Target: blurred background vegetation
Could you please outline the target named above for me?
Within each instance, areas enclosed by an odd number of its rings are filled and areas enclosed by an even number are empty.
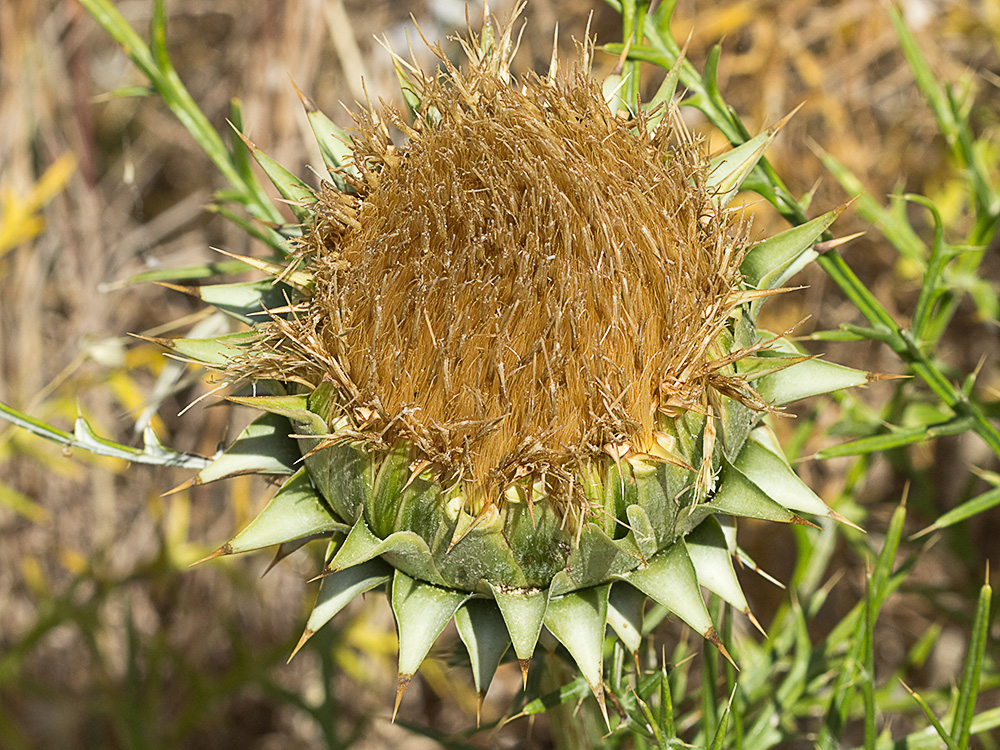
[[[475,697],[463,671],[448,671],[448,649],[426,664],[405,697],[398,725],[388,723],[395,682],[395,638],[390,610],[379,596],[354,603],[286,666],[311,601],[315,560],[305,553],[284,560],[260,579],[270,561],[260,556],[187,567],[226,540],[270,495],[265,482],[245,478],[161,496],[189,476],[182,470],[141,467],[61,449],[0,422],[0,748],[226,748],[440,746],[436,736],[455,746],[548,747],[553,741],[544,717],[475,733]],[[122,281],[145,270],[204,263],[214,247],[252,255],[252,241],[206,207],[223,184],[212,165],[115,44],[75,2],[7,0],[0,13],[0,400],[65,428],[83,413],[99,433],[133,445],[150,419],[165,444],[210,456],[251,417],[212,407],[211,397],[174,416],[213,387],[196,374],[172,387],[154,416],[146,400],[171,365],[159,348],[123,334],[160,335],[167,320],[197,321],[199,305],[161,286],[126,287]],[[768,155],[794,196],[815,191],[810,216],[831,209],[849,197],[820,161],[821,153],[836,158],[878,202],[903,191],[930,196],[956,238],[970,230],[963,200],[966,182],[913,79],[885,10],[869,0],[679,0],[672,28],[700,71],[712,45],[722,40],[719,88],[753,133],[804,103]],[[375,35],[404,50],[412,12],[427,39],[442,39],[467,23],[462,0],[289,0],[285,2],[170,0],[167,42],[174,64],[198,104],[223,134],[232,96],[243,100],[243,130],[267,153],[301,176],[321,162],[291,80],[345,128],[358,100],[398,97],[395,74]],[[959,677],[985,564],[1000,565],[1000,517],[994,509],[953,528],[935,544],[906,542],[913,559],[907,586],[882,608],[877,635],[876,674],[902,676],[912,687],[946,693]],[[867,530],[867,545],[876,548],[908,487],[910,534],[988,486],[997,458],[970,432],[925,442],[866,460],[840,458],[799,464],[812,487]],[[943,80],[967,80],[978,89],[973,121],[988,164],[995,169],[1000,141],[1000,2],[907,0],[900,6],[932,69]],[[905,322],[920,290],[920,272],[859,215],[856,203],[834,226],[838,236],[867,231],[843,249],[846,260],[893,315]],[[621,18],[598,0],[531,0],[518,63],[525,69],[546,69],[556,22],[564,55],[589,27],[599,44],[622,40]],[[980,372],[977,390],[998,399],[998,330],[987,300],[965,299],[937,349],[947,373]],[[808,403],[778,425],[801,456],[832,445],[858,414],[881,408],[894,392],[876,384],[860,394]],[[809,288],[771,305],[771,329],[807,333],[862,319],[820,269],[799,277]],[[864,595],[867,560],[843,534],[835,537],[824,581],[830,594],[808,625],[818,644]],[[742,523],[741,543],[764,569],[784,582],[794,574],[805,532]],[[899,374],[902,366],[885,347],[870,342],[822,343],[830,359],[870,370]],[[766,628],[790,595],[749,573],[742,576],[757,617]],[[486,702],[484,721],[501,719],[521,685],[516,665],[508,664]],[[895,737],[923,726],[914,705],[885,699],[902,714],[885,722]],[[1000,259],[991,245],[979,270],[981,296],[996,298]],[[750,208],[761,236],[786,226],[759,198]],[[153,3],[129,0],[118,5],[135,28],[146,29]],[[688,635],[669,624],[655,637],[669,650]],[[926,210],[907,208],[922,237],[934,236]],[[708,123],[686,109],[692,126],[723,147]],[[998,705],[996,670],[982,698],[984,709]],[[598,53],[596,75],[610,73],[616,58]],[[505,18],[514,3],[493,0],[494,13]],[[646,79],[650,94],[663,73],[650,68]]]

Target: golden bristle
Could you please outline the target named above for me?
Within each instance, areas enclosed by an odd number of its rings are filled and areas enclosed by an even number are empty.
[[[351,404],[378,415],[364,427],[381,446],[409,440],[421,458],[483,487],[504,488],[525,467],[559,474],[611,444],[651,448],[666,396],[694,405],[713,384],[713,346],[736,304],[745,227],[734,213],[715,211],[704,150],[669,116],[652,129],[643,114],[627,122],[609,111],[598,85],[581,69],[554,80],[531,76],[513,86],[508,72],[511,44],[499,43],[488,52],[470,47],[470,69],[416,81],[422,107],[408,143],[399,149],[388,142],[383,123],[402,120],[398,113],[360,115],[353,145],[355,173],[344,173],[353,193],[345,195],[325,185],[318,195],[316,222],[299,250],[315,279],[315,291],[305,310],[289,321],[277,320],[239,374],[290,379],[284,363],[300,382],[335,381]]]

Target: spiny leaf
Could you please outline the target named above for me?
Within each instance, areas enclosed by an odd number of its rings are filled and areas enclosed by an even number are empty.
[[[730,515],[786,523],[805,523],[805,521],[774,500],[733,465],[724,461],[718,490],[707,504],[709,510]]]
[[[607,621],[607,612],[610,583],[573,592],[563,596],[550,598],[544,620],[546,628],[567,648],[597,698],[606,723],[608,718],[604,697],[602,673],[604,633]]]
[[[608,603],[608,623],[613,629],[627,649],[633,653],[637,652],[641,644],[644,607],[647,597],[634,587],[620,580],[612,586]]]
[[[791,274],[786,273],[798,258],[814,244],[834,221],[850,204],[846,203],[841,206],[811,221],[773,236],[753,246],[747,253],[741,265],[741,272],[749,286],[764,289],[780,287]]]
[[[621,578],[679,617],[699,633],[715,643],[719,640],[699,589],[697,575],[683,540],[679,540],[651,560],[648,565],[640,567]]]
[[[716,201],[721,206],[727,205],[735,196],[744,180],[754,169],[779,132],[799,108],[795,110],[770,128],[740,145],[718,156],[711,160],[709,176],[706,182],[709,188],[716,192]]]
[[[291,426],[287,418],[274,414],[264,414],[249,424],[235,441],[217,458],[194,478],[190,484],[198,485],[247,474],[262,474],[289,475],[295,473],[295,464],[301,455],[294,440],[289,437]]]
[[[286,417],[297,423],[301,423],[310,430],[309,434],[320,435],[327,431],[327,424],[323,419],[309,409],[308,396],[304,395],[287,395],[283,396],[230,396],[227,400],[273,414]]]
[[[423,661],[434,642],[462,604],[469,598],[468,594],[427,584],[413,579],[397,569],[394,576],[391,595],[391,605],[396,620],[399,639],[399,688],[396,700],[397,710],[402,692]]]
[[[326,532],[349,532],[349,527],[333,514],[312,486],[305,468],[301,470],[288,479],[253,521],[220,549],[221,555],[236,554],[273,546],[286,542]]]
[[[84,418],[80,417],[75,422],[73,435],[31,417],[0,402],[0,417],[34,434],[56,443],[70,447],[81,448],[97,455],[119,458],[138,463],[194,469],[202,469],[210,463],[209,459],[194,455],[170,451],[162,447],[158,440],[150,440],[156,437],[150,428],[146,434],[145,447],[141,449],[125,446],[98,436]]]
[[[802,481],[785,459],[773,431],[766,427],[759,427],[752,432],[736,460],[735,467],[776,502],[786,508],[799,512],[840,518]]]
[[[293,268],[261,259],[234,254],[218,248],[212,248],[217,252],[221,253],[250,267],[263,272],[267,274],[277,281],[283,282],[306,295],[311,295],[315,286],[314,274],[309,271]]]
[[[757,628],[761,629],[759,624],[751,612],[736,575],[726,539],[716,518],[708,517],[686,538],[687,550],[695,569],[700,584],[720,597],[748,617]]]
[[[405,568],[424,581],[442,587],[447,585],[437,569],[426,541],[413,531],[397,532],[383,540],[374,535],[368,527],[363,518],[359,518],[332,559],[324,570],[325,574],[350,567],[380,556],[396,568]]]
[[[359,596],[391,580],[393,572],[392,566],[377,558],[353,567],[333,573],[322,578],[319,593],[302,635],[292,654],[297,653],[309,638],[349,603]]]
[[[522,670],[526,670],[528,662],[531,658],[540,633],[547,605],[547,591],[539,589],[520,590],[516,589],[505,589],[490,583],[496,602],[506,624],[516,654],[522,665]]]
[[[511,644],[504,620],[493,602],[482,599],[470,599],[455,613],[455,621],[459,635],[468,650],[480,707],[502,657]]]
[[[763,399],[774,406],[781,406],[805,398],[847,388],[861,386],[883,378],[876,374],[813,358],[806,360],[791,366],[763,376],[756,381],[755,388]]]
[[[257,334],[252,331],[242,331],[209,338],[192,338],[178,337],[169,339],[165,338],[153,338],[139,337],[145,340],[159,344],[175,353],[181,357],[218,369],[222,369],[226,367],[237,349],[253,342]]]
[[[307,95],[306,95],[292,82],[302,104],[331,179],[337,189],[343,192],[346,188],[346,182],[337,170],[347,163],[352,154],[349,136],[322,112]]]
[[[305,207],[315,200],[315,192],[304,182],[282,166],[260,149],[242,133],[236,131],[242,141],[278,191],[287,202],[293,213],[300,222],[308,222],[311,217],[311,212]]]
[[[161,283],[166,287],[193,296],[249,325],[253,325],[266,318],[267,310],[280,308],[287,305],[292,293],[288,286],[268,279],[258,281],[195,286],[181,286],[168,283]]]

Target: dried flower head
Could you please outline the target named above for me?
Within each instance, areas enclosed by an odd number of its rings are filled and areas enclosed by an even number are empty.
[[[738,214],[720,210],[704,146],[688,134],[673,111],[627,115],[611,112],[597,83],[581,67],[554,77],[510,80],[511,29],[507,27],[496,45],[470,45],[470,69],[461,72],[436,48],[446,71],[433,77],[417,72],[414,89],[422,104],[413,125],[393,110],[359,116],[345,193],[327,183],[318,196],[315,222],[298,249],[301,261],[315,274],[315,291],[290,320],[276,319],[271,332],[238,366],[241,375],[306,382],[311,389],[328,379],[339,389],[339,404],[352,419],[351,437],[387,447],[404,440],[416,448],[416,458],[471,486],[467,494],[494,502],[514,482],[530,483],[544,474],[563,478],[561,500],[569,500],[578,464],[608,453],[651,453],[664,422],[689,409],[706,415],[719,390],[761,408],[763,404],[731,364],[755,346],[734,354],[722,335],[738,310],[747,231]],[[391,144],[387,121],[409,136],[402,148]]]

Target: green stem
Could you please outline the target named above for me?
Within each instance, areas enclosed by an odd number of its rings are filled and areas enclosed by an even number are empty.
[[[110,0],[80,0],[85,9],[122,47],[125,53],[149,80],[167,105],[196,140],[224,177],[240,196],[240,201],[258,218],[277,223],[282,223],[281,214],[262,191],[245,180],[233,163],[233,158],[218,133],[198,107],[175,71],[166,53],[165,36],[165,17],[163,0],[157,0],[151,25],[151,43],[147,45]]]

